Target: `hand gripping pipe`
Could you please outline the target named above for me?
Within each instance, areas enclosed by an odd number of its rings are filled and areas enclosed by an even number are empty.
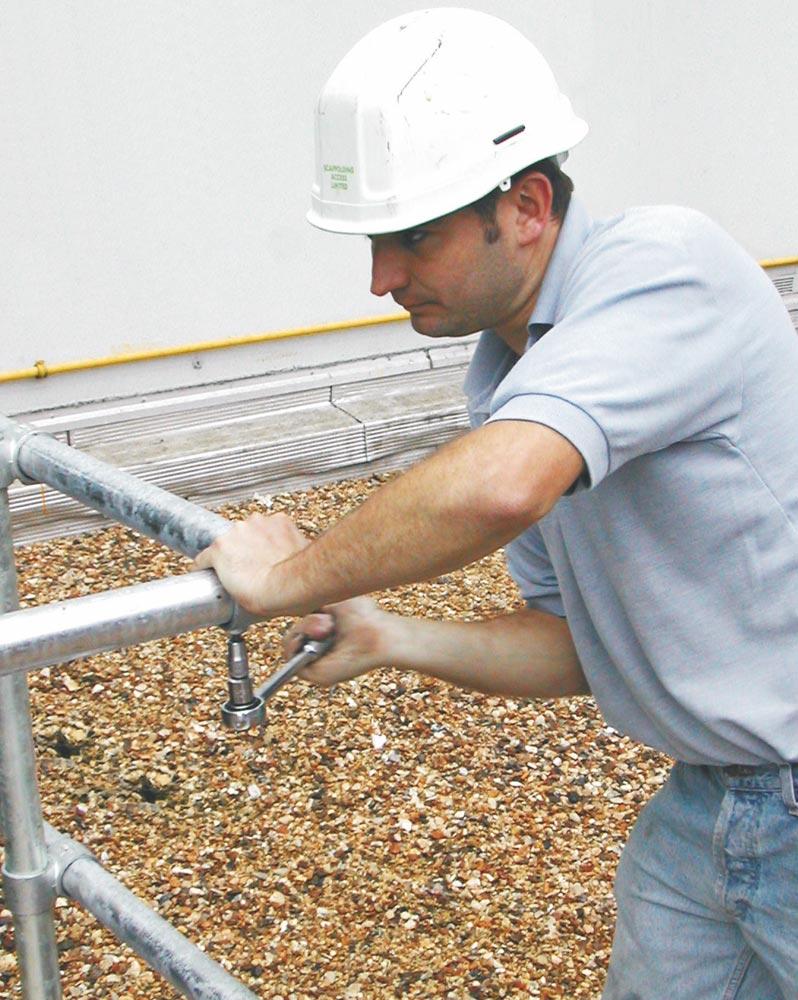
[[[139,532],[193,558],[231,525],[224,518],[85,454],[45,434],[0,416],[0,439],[15,475],[25,482],[42,482]],[[223,725],[239,731],[264,722],[263,695],[252,690],[247,655],[241,634],[252,619],[233,605],[228,619],[198,620],[188,623],[173,614],[166,620],[170,607],[154,608],[150,598],[162,594],[154,583],[148,593],[138,587],[103,595],[104,601],[85,598],[84,603],[64,602],[60,617],[56,606],[41,615],[41,635],[51,635],[50,663],[128,644],[119,633],[123,625],[138,635],[137,641],[173,634],[207,623],[224,624],[230,634],[228,649],[228,700],[221,711]],[[7,669],[30,669],[45,662],[30,649],[13,652],[8,644],[0,642],[0,673]],[[51,629],[54,617],[69,623],[70,646],[62,643],[68,638],[64,627]],[[106,624],[105,637],[97,630],[91,616],[100,612]],[[194,584],[174,584],[174,590],[190,591]],[[282,672],[287,680],[303,663]],[[312,644],[308,661],[320,654]],[[144,606],[136,615],[135,604],[139,598]],[[9,666],[13,659],[28,666]],[[89,643],[87,629],[96,637]],[[118,614],[123,602],[127,614]],[[199,611],[189,600],[187,608]]]

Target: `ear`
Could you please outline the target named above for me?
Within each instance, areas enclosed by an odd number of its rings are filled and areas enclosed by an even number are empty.
[[[527,246],[537,242],[552,220],[552,208],[553,194],[550,181],[542,173],[532,171],[525,173],[514,182],[511,188],[504,196],[507,201],[507,207],[511,212],[511,219],[520,246]]]

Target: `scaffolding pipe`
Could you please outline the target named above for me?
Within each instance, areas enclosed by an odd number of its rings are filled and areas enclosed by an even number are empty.
[[[198,628],[229,623],[234,614],[235,605],[211,569],[196,572],[8,613],[3,619],[0,631],[0,676],[57,664],[72,659],[175,635]]]
[[[4,837],[3,885],[6,903],[13,912],[17,953],[24,1000],[60,1000],[61,991],[53,913],[55,894],[47,879],[49,862],[44,839],[42,811],[36,777],[34,747],[27,682],[24,676],[0,677],[0,820]],[[7,490],[3,485],[0,493],[0,630],[18,607],[17,577],[14,563]]]
[[[3,885],[6,903],[13,914],[24,1000],[61,1000],[61,991],[52,907],[57,892],[68,895],[84,906],[179,991],[193,1000],[256,1000],[250,992],[102,868],[85,848],[49,828],[45,831],[37,785],[28,691],[24,671],[209,625],[224,625],[237,635],[252,620],[238,610],[211,569],[30,609],[19,610],[7,489],[13,477],[45,483],[148,536],[192,557],[230,527],[228,521],[48,437],[0,416],[0,748],[0,815],[4,836]]]
[[[54,859],[57,891],[77,901],[120,940],[131,948],[182,994],[194,1000],[256,1000],[255,995],[245,987],[104,869],[94,856],[82,845],[45,824],[45,834],[47,845]]]
[[[0,435],[10,452],[15,474],[23,481],[46,484],[115,520],[192,558],[230,527],[230,522],[218,515],[90,456],[50,436],[0,416]]]

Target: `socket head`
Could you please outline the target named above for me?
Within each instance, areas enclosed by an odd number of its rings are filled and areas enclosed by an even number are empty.
[[[236,731],[241,731],[265,724],[265,710],[263,698],[255,697],[253,701],[246,705],[236,705],[229,701],[222,706],[221,711],[222,724],[227,728]]]

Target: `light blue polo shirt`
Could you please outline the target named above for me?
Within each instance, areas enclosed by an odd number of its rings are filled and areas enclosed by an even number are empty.
[[[519,360],[491,330],[482,334],[465,385],[474,426],[486,420],[539,421],[568,438],[583,456],[587,473],[547,516],[507,547],[508,565],[529,605],[566,616],[590,687],[607,722],[621,732],[687,763],[720,764],[798,761],[798,339],[777,291],[763,272],[727,234],[700,213],[675,207],[636,208],[605,222],[593,222],[576,199],[565,218],[531,321],[527,350]]]

